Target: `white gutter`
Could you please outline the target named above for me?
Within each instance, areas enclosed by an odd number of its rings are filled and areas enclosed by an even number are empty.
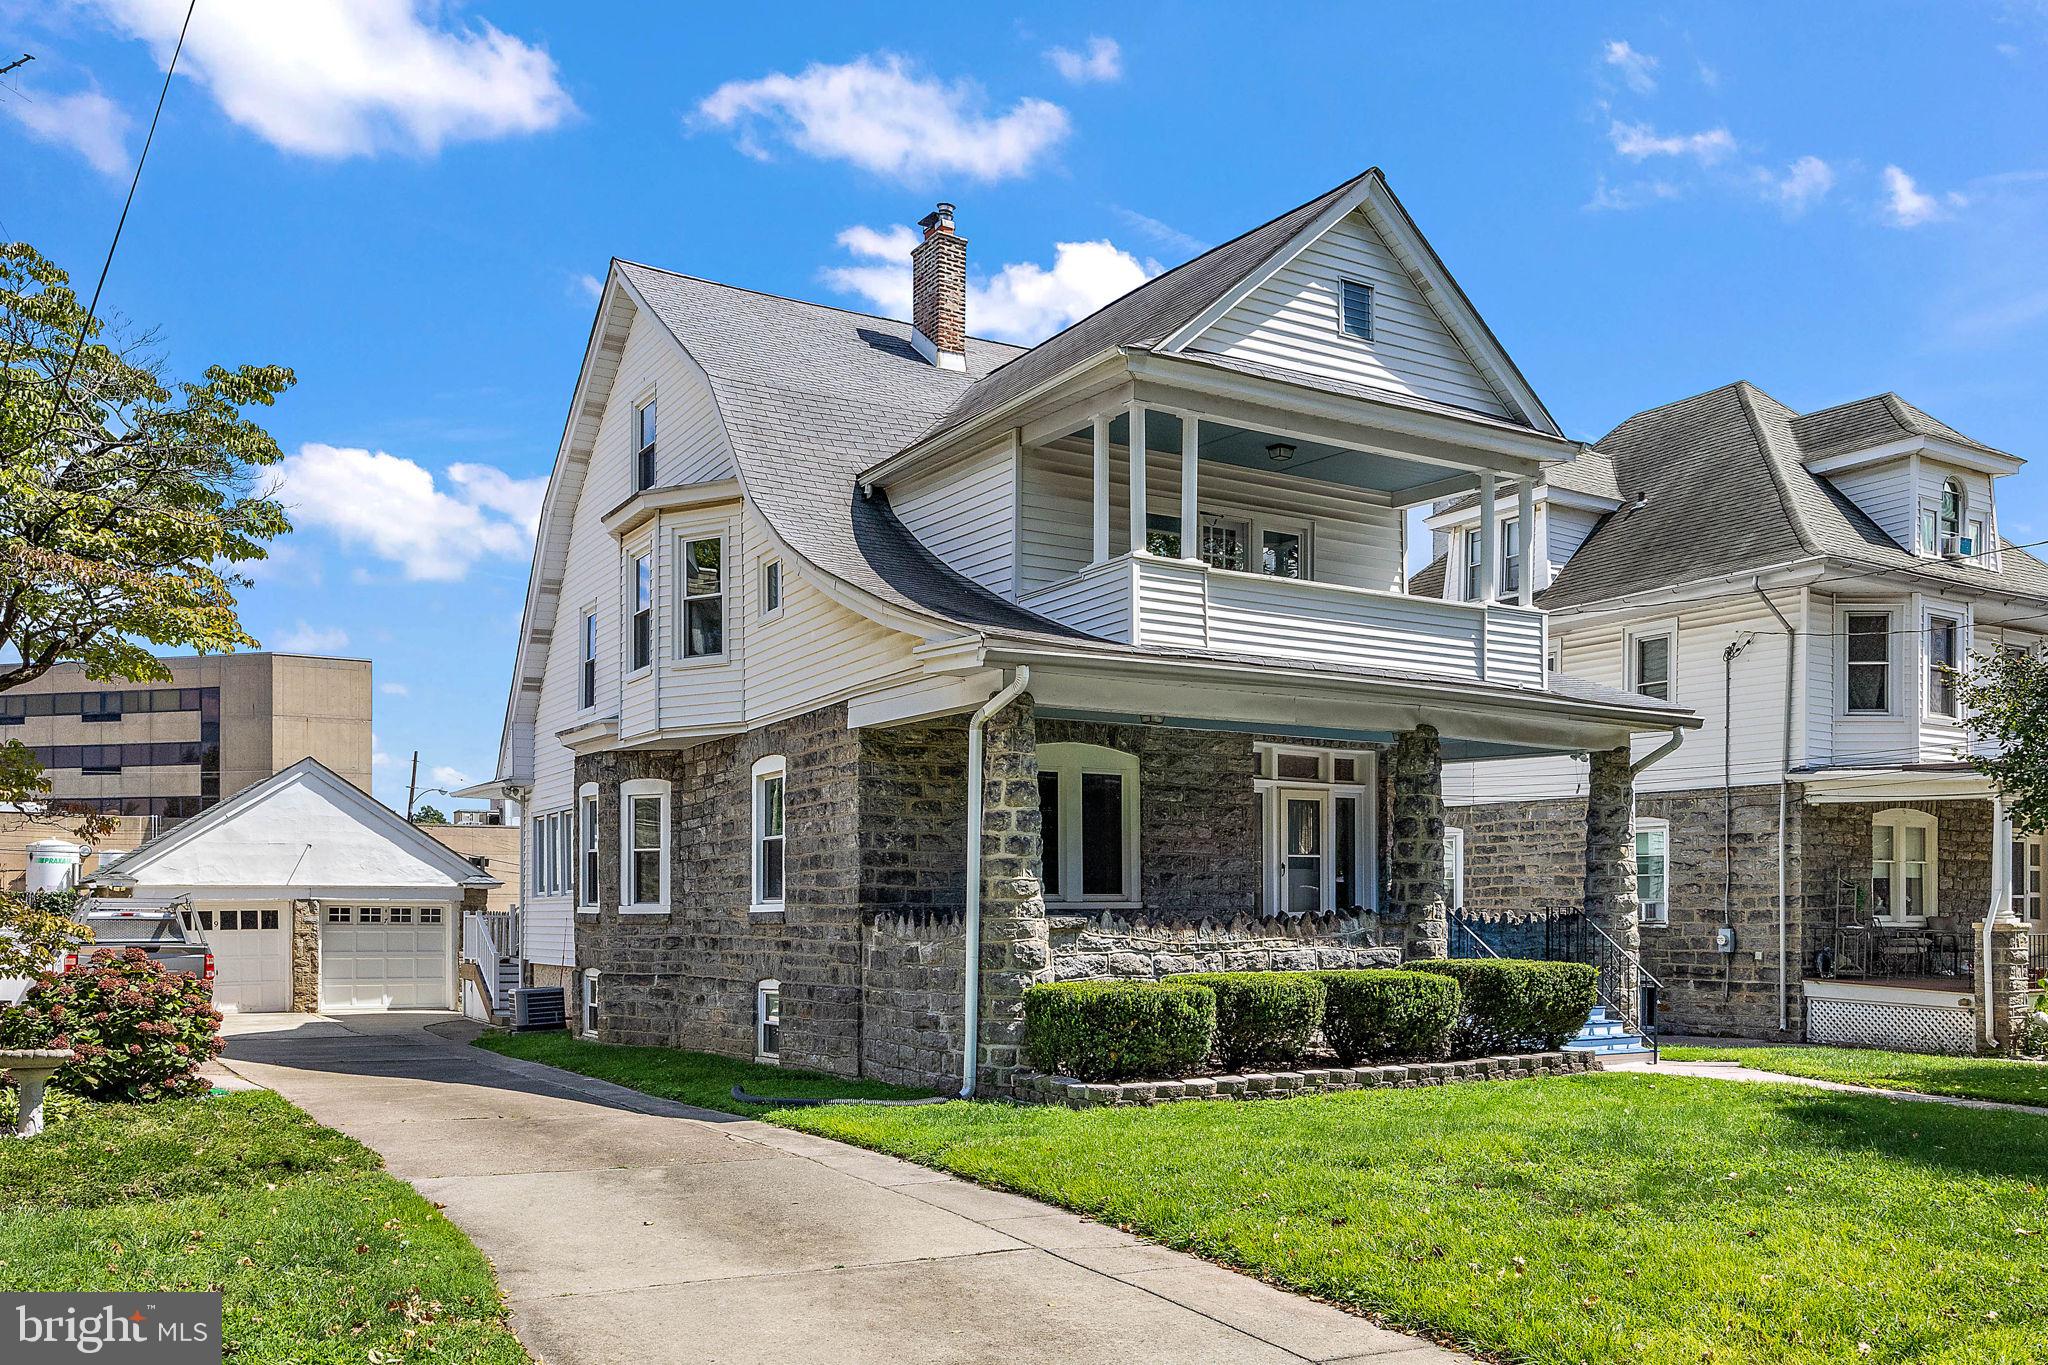
[[[979,1037],[980,992],[982,823],[983,805],[983,736],[986,723],[1026,689],[1031,674],[1028,666],[1020,666],[1010,683],[988,700],[971,718],[968,729],[967,782],[967,831],[964,974],[965,986],[965,1029],[962,1098],[972,1098],[977,1084]]]
[[[1629,764],[1629,771],[1631,778],[1649,766],[1667,756],[1678,748],[1683,741],[1685,730],[1674,728],[1669,731],[1666,741]]]
[[[1787,881],[1787,834],[1789,779],[1791,763],[1793,706],[1795,688],[1796,634],[1789,621],[1771,600],[1757,579],[1751,586],[1784,629],[1787,645],[1783,730],[1783,750],[1778,789],[1777,882],[1778,994],[1781,1033],[1789,1030],[1789,993]]]

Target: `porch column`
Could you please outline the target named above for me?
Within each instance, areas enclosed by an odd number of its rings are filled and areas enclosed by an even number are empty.
[[[314,1014],[319,1011],[320,947],[320,908],[318,902],[310,899],[301,899],[290,902],[289,927],[291,965],[290,1007],[293,1012]]]
[[[1403,953],[1406,960],[1443,958],[1449,954],[1447,907],[1444,896],[1445,840],[1442,799],[1440,738],[1434,726],[1423,725],[1398,737],[1390,757],[1391,793],[1387,904],[1399,921],[1404,935]]]
[[[1495,475],[1489,471],[1481,473],[1479,490],[1480,512],[1479,528],[1482,543],[1480,565],[1480,591],[1477,601],[1493,602],[1498,596],[1498,529],[1495,511],[1496,487]]]
[[[1136,552],[1146,548],[1147,501],[1146,492],[1146,408],[1140,404],[1133,404],[1129,411],[1129,465],[1130,477],[1129,504],[1131,548]]]
[[[1625,953],[1610,976],[1604,970],[1602,985],[1620,1008],[1634,1015],[1640,936],[1634,848],[1634,798],[1631,749],[1627,745],[1591,754],[1586,810],[1584,908],[1587,919]],[[1592,946],[1597,959],[1615,955],[1595,934]]]
[[[2013,834],[2010,815],[2003,798],[1992,799],[1991,896],[1979,943],[1977,993],[1982,1019],[1982,1043],[2007,1055],[2015,1055],[2031,1008],[2029,927],[2012,911],[2010,877]]]
[[[989,720],[985,728],[982,802],[980,1004],[978,1091],[1004,1095],[1022,1062],[1024,990],[1050,978],[1050,948],[1041,881],[1043,848],[1033,699],[1027,692]]]
[[[1517,511],[1521,566],[1517,595],[1517,603],[1524,607],[1532,606],[1535,581],[1534,489],[1533,478],[1526,476],[1520,481]]]
[[[1181,559],[1198,562],[1202,561],[1198,500],[1199,420],[1192,411],[1180,414],[1182,434],[1180,505],[1181,509]]]
[[[1093,449],[1092,476],[1092,539],[1091,564],[1101,564],[1109,558],[1111,511],[1111,416],[1107,412],[1095,415],[1092,426]]]

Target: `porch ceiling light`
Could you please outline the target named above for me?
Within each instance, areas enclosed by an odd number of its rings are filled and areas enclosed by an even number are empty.
[[[1265,449],[1270,460],[1277,464],[1283,464],[1288,462],[1295,456],[1296,448],[1293,444],[1282,442],[1276,442],[1267,445]]]

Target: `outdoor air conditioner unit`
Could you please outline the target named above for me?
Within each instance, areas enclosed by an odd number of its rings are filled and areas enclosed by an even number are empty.
[[[518,1031],[561,1029],[566,1026],[564,990],[560,987],[520,987],[513,991],[513,1028]]]

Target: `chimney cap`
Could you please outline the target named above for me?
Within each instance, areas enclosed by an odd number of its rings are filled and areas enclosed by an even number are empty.
[[[935,230],[948,233],[953,232],[955,205],[940,200],[934,211],[919,221],[919,226],[926,229],[928,234]]]

